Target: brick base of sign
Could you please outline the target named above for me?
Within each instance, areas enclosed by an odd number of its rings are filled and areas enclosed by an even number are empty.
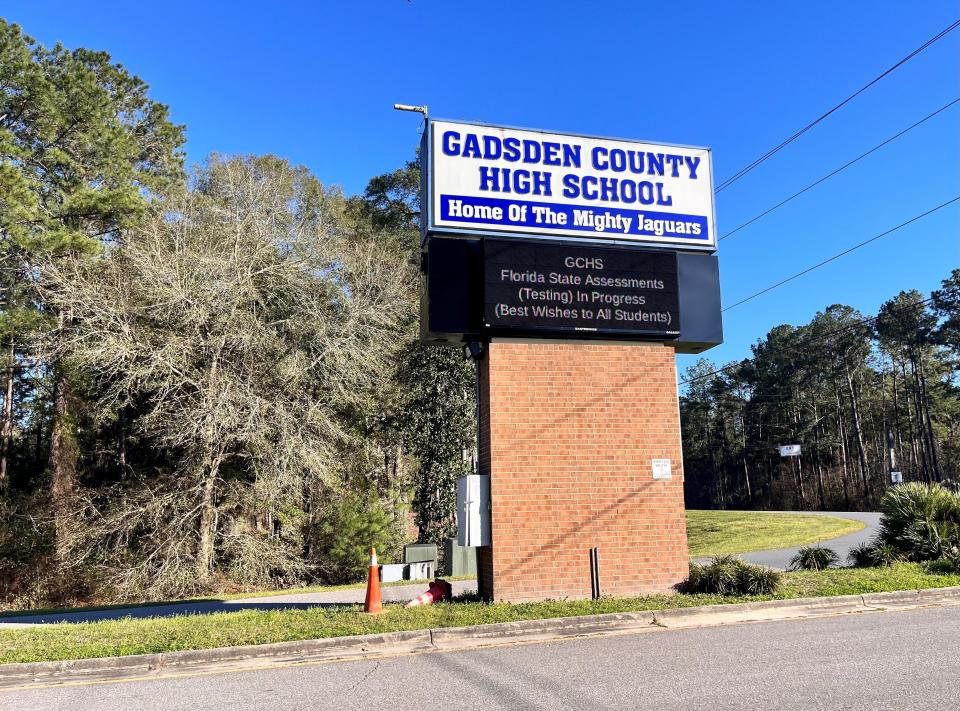
[[[667,591],[687,577],[688,563],[683,494],[682,458],[674,349],[663,345],[584,342],[494,340],[487,348],[480,361],[480,473],[490,475],[492,545],[479,550],[478,583],[482,597],[495,600],[518,601],[591,597],[590,548],[598,548],[601,595],[624,596]]]

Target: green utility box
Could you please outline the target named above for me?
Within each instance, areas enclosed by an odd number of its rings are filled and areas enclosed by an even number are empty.
[[[475,576],[477,572],[477,547],[458,546],[456,539],[446,539],[444,543],[444,557],[443,574],[449,576]]]
[[[408,564],[413,563],[430,562],[434,563],[434,569],[437,559],[437,546],[434,544],[409,544],[404,546],[404,563]]]

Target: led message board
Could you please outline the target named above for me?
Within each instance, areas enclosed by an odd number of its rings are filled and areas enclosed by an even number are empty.
[[[575,335],[619,334],[669,340],[676,338],[680,332],[677,256],[670,252],[624,248],[583,246],[535,241],[518,241],[487,238],[483,246],[483,325],[489,332],[568,333]]]

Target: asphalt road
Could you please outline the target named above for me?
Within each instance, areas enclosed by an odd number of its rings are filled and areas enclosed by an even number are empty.
[[[688,630],[657,630],[645,633],[445,653],[435,653],[346,662],[294,666],[202,676],[129,681],[0,692],[0,708],[4,711],[131,711],[227,711],[360,710],[419,711],[426,709],[528,710],[553,709],[747,710],[941,710],[957,708],[960,668],[960,607],[942,607],[803,620],[747,624]]]
[[[819,544],[834,550],[839,555],[841,565],[847,565],[847,556],[851,549],[862,543],[868,542],[873,539],[877,532],[881,514],[873,512],[822,512],[807,511],[803,512],[782,512],[786,513],[801,513],[807,515],[818,515],[829,516],[860,521],[865,524],[865,528],[848,535],[823,541]],[[790,561],[797,553],[799,547],[775,549],[742,554],[740,557],[750,562],[773,568],[785,570],[789,568]]]

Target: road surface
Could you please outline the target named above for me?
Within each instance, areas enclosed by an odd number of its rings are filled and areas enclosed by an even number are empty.
[[[831,516],[840,518],[856,520],[865,523],[865,528],[848,535],[832,539],[824,540],[820,544],[833,550],[839,555],[841,565],[847,565],[847,556],[851,549],[874,538],[877,532],[881,514],[872,512],[779,512],[790,513]],[[790,560],[798,553],[799,547],[768,550],[746,553],[739,555],[746,561],[772,568],[784,570],[789,568]]]
[[[408,655],[356,661],[310,664],[201,676],[124,681],[0,692],[2,711],[228,711],[361,710],[420,711],[430,708],[450,710],[632,709],[658,711],[703,709],[709,711],[918,710],[957,709],[960,658],[960,606],[680,630],[655,629],[644,633],[454,652]]]

